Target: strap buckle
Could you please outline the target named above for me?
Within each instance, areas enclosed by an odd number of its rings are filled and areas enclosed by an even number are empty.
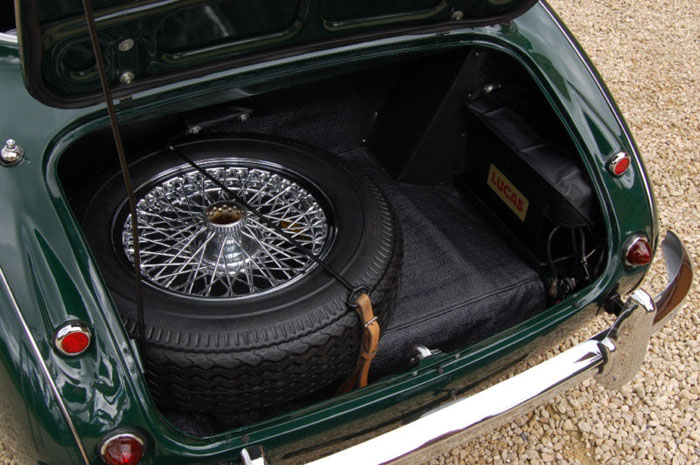
[[[369,297],[369,287],[365,285],[361,285],[353,289],[350,293],[346,302],[349,307],[355,309],[358,307],[357,300],[362,294],[367,294]]]
[[[377,322],[377,316],[375,316],[371,318],[371,319],[364,323],[364,328],[366,328],[371,325]]]

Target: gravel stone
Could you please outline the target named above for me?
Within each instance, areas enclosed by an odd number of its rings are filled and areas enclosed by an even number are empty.
[[[670,227],[684,239],[698,270],[700,243],[699,212],[700,160],[700,11],[696,0],[549,0],[552,5],[583,46],[612,92],[637,141],[655,190],[662,233]],[[700,387],[698,381],[700,366],[700,296],[695,290],[671,323],[652,339],[645,362],[636,378],[618,391],[608,391],[594,381],[585,383],[530,413],[480,438],[436,456],[428,463],[435,464],[629,464],[700,464]],[[15,434],[10,426],[3,422],[0,408],[0,465],[24,465],[21,451],[8,448],[3,440]],[[658,257],[642,287],[655,294],[662,290],[666,280],[662,260]],[[583,340],[606,326],[609,321],[597,321],[573,336],[551,353],[541,356],[542,360]]]

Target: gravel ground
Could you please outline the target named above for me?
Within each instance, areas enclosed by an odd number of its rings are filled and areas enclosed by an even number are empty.
[[[586,50],[613,94],[629,125],[645,160],[656,194],[662,232],[671,228],[684,240],[697,267],[700,242],[699,218],[700,144],[700,11],[696,0],[550,0],[551,4]],[[700,326],[700,295],[695,288],[674,321],[652,339],[649,351],[639,374],[618,392],[607,390],[594,381],[589,381],[508,425],[431,460],[429,464],[600,464],[700,464]],[[666,279],[660,256],[642,287],[656,294],[664,287]],[[603,329],[603,322],[597,322],[562,344],[557,353]]]
[[[589,54],[620,106],[643,154],[655,189],[663,231],[671,227],[685,240],[697,267],[700,232],[697,226],[700,171],[700,90],[700,11],[695,0],[582,0],[550,0],[552,4]],[[670,464],[700,463],[700,334],[697,330],[699,323],[700,293],[694,292],[671,324],[652,339],[649,353],[640,372],[634,380],[616,393],[590,381],[492,433],[434,458],[429,464],[513,463],[528,464],[592,464],[647,463]],[[0,464],[22,464],[20,451],[8,450],[3,444],[3,436],[13,433],[0,417]],[[657,293],[666,283],[660,259],[643,287]],[[604,322],[597,322],[567,340],[558,350],[567,348],[603,328]]]

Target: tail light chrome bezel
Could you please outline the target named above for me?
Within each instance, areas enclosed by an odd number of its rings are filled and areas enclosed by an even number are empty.
[[[609,159],[608,164],[608,169],[611,174],[616,177],[619,177],[626,173],[631,165],[631,158],[629,154],[625,152],[618,152]]]
[[[79,321],[72,321],[74,322],[69,322],[60,327],[56,332],[54,343],[56,350],[61,354],[68,357],[74,357],[83,354],[90,346],[92,342],[92,334],[87,324]],[[79,350],[69,350],[66,346],[66,342],[75,337],[78,337],[85,341],[81,346]]]

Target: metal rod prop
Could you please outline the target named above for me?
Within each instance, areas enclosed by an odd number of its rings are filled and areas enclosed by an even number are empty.
[[[95,58],[98,72],[111,125],[112,132],[116,147],[123,179],[129,202],[131,217],[132,239],[134,250],[134,263],[136,283],[136,298],[139,348],[142,354],[144,353],[145,338],[142,282],[138,222],[135,197],[123,147],[121,136],[112,98],[111,90],[107,79],[102,51],[99,42],[96,25],[92,9],[91,0],[82,0],[85,16]]]

